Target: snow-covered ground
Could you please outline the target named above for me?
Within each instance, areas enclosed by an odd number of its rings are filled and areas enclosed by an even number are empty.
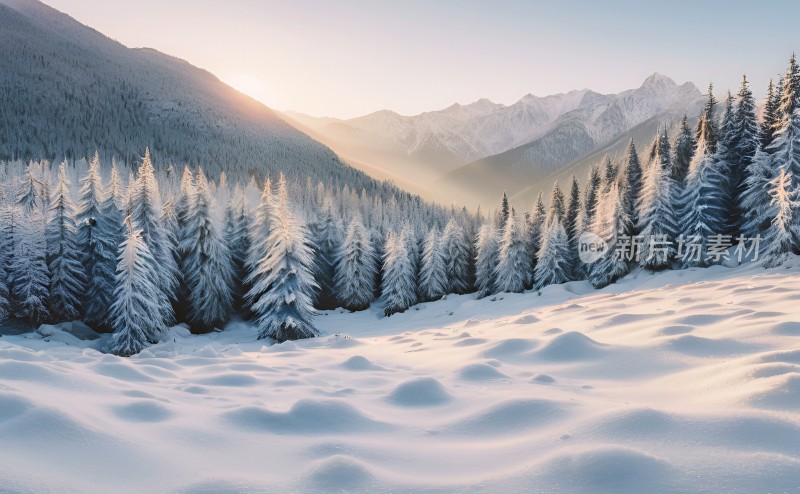
[[[384,319],[377,308],[362,314],[326,313],[316,320],[327,336],[300,342],[268,346],[247,323],[234,323],[220,333],[192,337],[175,328],[171,339],[127,360],[96,351],[101,341],[82,341],[57,328],[0,338],[0,492],[178,492],[211,493],[305,492],[748,493],[800,492],[800,261],[790,267],[767,271],[757,265],[667,272],[655,275],[638,272],[602,291],[591,290],[585,282],[549,287],[539,294],[506,295],[494,301],[458,295]]]

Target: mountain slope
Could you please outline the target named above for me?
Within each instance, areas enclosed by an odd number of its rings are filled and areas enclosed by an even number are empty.
[[[675,121],[681,117],[684,111],[693,112],[702,96],[695,86],[689,82],[680,86],[666,76],[654,73],[638,88],[607,97],[598,98],[594,101],[562,115],[542,134],[526,144],[466,165],[452,172],[437,182],[451,196],[458,196],[470,192],[478,202],[493,201],[504,191],[515,194],[528,186],[564,169],[567,165],[600,148],[607,148],[609,143],[623,136],[626,143],[634,127],[651,119],[655,122],[667,123]],[[656,125],[647,140],[654,135]]]
[[[35,0],[0,0],[0,109],[0,159],[27,159],[44,157],[54,160],[91,155],[97,148],[106,159],[114,157],[129,164],[135,162],[149,144],[157,163],[172,162],[179,164],[202,165],[213,175],[222,171],[242,175],[276,173],[279,169],[298,177],[313,175],[362,186],[370,181],[364,174],[343,164],[332,151],[286,123],[272,110],[224,84],[213,75],[186,62],[150,49],[130,49],[69,17]]]

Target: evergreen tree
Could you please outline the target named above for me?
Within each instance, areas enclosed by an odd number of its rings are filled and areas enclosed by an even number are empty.
[[[775,267],[781,265],[792,251],[796,251],[800,245],[798,224],[800,219],[797,212],[800,205],[798,198],[798,188],[792,185],[793,179],[791,173],[781,166],[779,173],[770,183],[769,194],[776,213],[767,232],[765,240],[767,245],[763,265],[767,267]]]
[[[82,310],[82,302],[86,286],[86,276],[77,242],[74,206],[70,197],[70,184],[66,175],[66,161],[59,167],[59,180],[50,207],[50,220],[46,226],[47,263],[50,276],[49,314],[55,322],[73,321],[80,317]]]
[[[315,253],[314,273],[315,279],[320,288],[316,301],[316,307],[324,310],[333,309],[337,306],[335,288],[335,273],[336,257],[341,241],[341,234],[334,218],[333,207],[329,198],[325,198],[324,202],[315,215],[315,219],[310,228],[313,241],[316,246]]]
[[[566,232],[560,221],[554,221],[547,229],[543,238],[542,245],[538,255],[538,261],[534,273],[534,288],[538,290],[546,286],[553,284],[558,284],[569,281],[569,244],[567,240]]]
[[[122,212],[125,206],[127,194],[124,186],[121,181],[116,164],[112,164],[111,173],[109,183],[106,189],[106,198],[111,198],[119,211]],[[124,230],[122,226],[120,226],[121,235],[124,237]],[[116,260],[116,252],[114,256]]]
[[[728,162],[731,168],[731,190],[730,195],[736,216],[731,225],[735,234],[740,233],[743,228],[743,223],[747,212],[743,206],[743,201],[754,158],[759,145],[759,130],[756,112],[756,105],[746,77],[744,75],[738,94],[734,125],[730,139],[732,150],[728,158]]]
[[[597,200],[597,196],[602,180],[597,166],[592,165],[587,178],[587,185],[584,194],[584,206],[582,212],[581,226],[579,234],[585,231],[589,231],[593,220],[593,215]]]
[[[762,149],[767,149],[774,139],[778,121],[781,91],[776,91],[772,80],[770,80],[763,110],[763,120],[760,128],[759,141]]]
[[[592,231],[606,242],[609,247],[601,257],[589,265],[589,281],[596,288],[602,288],[614,282],[627,273],[628,265],[625,259],[620,258],[615,247],[618,243],[619,235],[631,230],[631,222],[627,212],[624,195],[616,183],[612,185],[608,192],[601,194],[598,203]]]
[[[708,98],[701,115],[695,133],[695,138],[698,143],[702,139],[705,141],[707,150],[712,154],[716,152],[716,148],[718,140],[717,129],[714,118],[714,114],[716,107],[716,100],[713,94],[713,84],[709,82],[708,91]]]
[[[340,304],[348,310],[356,311],[368,308],[374,295],[375,280],[377,276],[374,251],[370,236],[363,224],[360,215],[356,214],[349,224],[347,234],[341,246],[337,257],[335,283],[337,296]]]
[[[448,283],[445,262],[438,231],[434,225],[430,230],[425,239],[420,274],[420,290],[421,298],[426,301],[430,301],[439,299],[447,293]]]
[[[742,220],[742,228],[745,235],[752,238],[765,232],[769,226],[776,213],[770,197],[767,192],[770,188],[770,182],[775,176],[773,161],[769,152],[759,147],[756,152],[745,181],[745,189],[740,202],[744,213]]]
[[[558,183],[556,181],[551,192],[549,208],[545,226],[549,226],[552,222],[557,220],[563,223],[565,220],[565,201],[564,196],[559,187]]]
[[[263,292],[253,290],[253,276],[269,253],[268,242],[271,232],[271,220],[273,212],[272,184],[270,178],[266,179],[262,193],[260,202],[256,209],[249,236],[250,247],[245,264],[248,275],[244,281],[246,292],[244,300],[247,310],[261,298]]]
[[[31,162],[28,167],[17,198],[17,205],[22,209],[22,213],[26,215],[30,214],[33,210],[37,210],[43,214],[49,206],[49,202],[45,202],[44,193],[44,187],[42,182],[35,176],[35,164]]]
[[[413,265],[407,249],[408,245],[403,233],[397,234],[391,231],[387,236],[384,252],[383,269],[382,293],[385,300],[384,315],[388,316],[405,311],[416,302],[416,289]]]
[[[149,149],[146,149],[144,158],[138,172],[138,176],[134,182],[129,188],[130,210],[131,220],[136,229],[141,231],[141,238],[147,245],[148,249],[156,263],[156,270],[160,276],[161,282],[159,286],[164,295],[170,300],[176,300],[179,277],[179,272],[169,245],[166,231],[162,223],[161,202],[159,189],[150,157]],[[166,326],[174,322],[174,313],[171,307],[164,310],[162,325]]]
[[[251,229],[251,220],[242,189],[237,185],[226,209],[223,237],[230,253],[234,273],[233,282],[233,294],[234,305],[237,310],[242,307],[245,290],[244,281],[247,275],[245,263],[250,246],[250,240],[249,233]]]
[[[640,218],[638,228],[642,242],[640,253],[640,265],[646,269],[655,270],[666,268],[670,265],[676,253],[674,243],[677,233],[676,206],[674,202],[672,173],[668,139],[665,131],[659,135],[656,152],[646,170],[639,205]]]
[[[635,225],[638,221],[639,216],[637,207],[642,188],[642,167],[632,138],[627,149],[627,157],[623,175],[624,179],[623,186],[620,190],[625,207],[626,214],[631,221],[631,225]],[[633,226],[631,226],[631,230],[625,233],[632,234],[636,233]],[[691,139],[691,132],[689,136]]]
[[[197,174],[196,184],[186,223],[185,236],[181,239],[180,251],[184,253],[184,278],[189,291],[189,318],[193,327],[204,331],[223,326],[232,311],[233,268],[228,247],[220,236],[212,219],[212,202],[206,178],[201,168]]]
[[[81,259],[86,279],[86,290],[82,298],[85,310],[84,322],[99,329],[107,330],[111,328],[108,316],[115,284],[116,255],[120,240],[119,236],[120,224],[112,226],[108,224],[110,220],[103,206],[104,193],[99,167],[99,156],[97,152],[90,165],[88,172],[82,181],[77,214],[77,241],[81,254]],[[119,221],[119,214],[114,205],[114,220]]]
[[[496,279],[495,273],[499,260],[499,246],[497,230],[492,224],[488,223],[482,226],[477,236],[476,255],[476,278],[478,290],[477,297],[480,299],[495,293]],[[527,252],[528,257],[532,262],[532,256]],[[544,213],[541,214],[542,222],[544,221]]]
[[[603,161],[602,167],[603,171],[602,182],[602,187],[604,191],[609,190],[612,184],[616,181],[617,177],[617,169],[613,164],[609,156],[605,154]]]
[[[565,227],[569,238],[571,242],[577,238],[578,222],[581,206],[580,189],[577,179],[573,174],[571,181],[570,193],[565,220]]]
[[[46,247],[44,229],[44,222],[42,212],[37,208],[33,208],[26,214],[21,215],[11,271],[13,304],[16,317],[28,321],[34,326],[49,320],[49,289],[50,277],[46,260]]]
[[[501,206],[501,214],[500,218],[504,225],[510,213],[510,210],[508,198],[506,193],[504,191]]]
[[[783,167],[791,173],[796,186],[800,172],[800,112],[796,111],[800,97],[800,69],[795,61],[793,54],[782,83],[782,91],[774,139],[767,149],[771,157],[773,170]]]
[[[529,256],[532,260],[532,266],[535,266],[536,260],[536,255],[539,250],[544,232],[546,216],[546,210],[543,202],[542,193],[540,192],[537,197],[537,201],[534,207],[533,213],[530,218],[530,223],[528,227],[529,239]],[[500,225],[500,229],[504,228],[505,225]],[[579,236],[580,232],[575,232]],[[499,239],[495,241],[500,242]]]
[[[498,260],[495,270],[495,292],[520,293],[531,284],[532,264],[527,242],[526,226],[523,219],[512,213],[509,217],[504,227],[498,255]]]
[[[441,244],[444,257],[448,282],[448,293],[464,294],[468,292],[469,288],[468,278],[470,266],[468,241],[464,233],[463,229],[453,217],[447,224],[442,234]]]
[[[290,210],[286,180],[281,173],[276,196],[273,200],[274,204],[269,210],[270,233],[266,240],[267,255],[261,259],[255,271],[251,273],[249,279],[253,286],[246,297],[253,302],[251,309],[256,316],[256,325],[259,331],[259,339],[270,337],[280,342],[317,336],[319,333],[312,323],[315,312],[313,308],[313,299],[318,288],[312,275],[313,254],[306,226],[297,219]]]
[[[115,280],[116,284],[110,315],[114,332],[109,343],[108,351],[119,356],[131,356],[143,350],[155,335],[161,335],[166,329],[163,315],[171,309],[169,300],[161,288],[162,279],[158,271],[158,263],[151,253],[139,230],[135,228],[128,217],[126,238],[120,246]]]
[[[672,180],[676,185],[680,186],[685,182],[695,150],[696,142],[691,130],[688,125],[686,112],[684,113],[679,131],[675,141],[674,148]]]

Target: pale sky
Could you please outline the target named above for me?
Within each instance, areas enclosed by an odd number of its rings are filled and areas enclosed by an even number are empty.
[[[720,93],[737,87],[743,73],[747,73],[757,96],[763,94],[769,78],[784,70],[790,52],[800,48],[800,2],[702,1],[698,0],[624,1],[397,0],[393,1],[367,0],[44,0],[49,4],[130,47],[151,47],[209,70],[227,83],[279,110],[294,110],[317,116],[353,117],[386,108],[409,115],[485,98],[510,105],[528,92],[540,96],[586,87],[601,92],[615,92],[636,87],[650,74],[658,71],[680,82],[692,81],[702,89],[712,80]]]

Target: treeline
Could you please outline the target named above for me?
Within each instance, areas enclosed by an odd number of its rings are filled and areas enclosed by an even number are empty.
[[[11,317],[33,324],[81,319],[100,331],[113,331],[109,352],[129,356],[157,341],[169,325],[184,321],[195,331],[222,328],[235,313],[254,321],[261,337],[281,341],[317,335],[312,319],[317,309],[365,310],[377,299],[387,317],[420,302],[476,291],[479,297],[585,279],[598,288],[614,282],[635,266],[650,270],[703,266],[723,261],[726,246],[741,248],[745,239],[763,238],[757,250],[765,266],[777,266],[800,247],[800,106],[800,71],[793,56],[782,80],[770,85],[761,119],[745,77],[736,96],[730,95],[719,106],[709,85],[708,100],[696,128],[690,130],[685,117],[674,139],[662,128],[644,155],[632,144],[619,164],[607,158],[592,168],[582,189],[574,176],[566,194],[555,184],[546,208],[541,194],[530,213],[516,212],[504,195],[500,209],[489,214],[441,208],[390,188],[356,191],[349,187],[286,179],[283,175],[231,184],[223,172],[217,181],[208,179],[202,169],[155,168],[147,151],[137,171],[124,180],[114,164],[103,166],[99,159],[61,164],[56,175],[47,162],[7,162],[0,169],[5,187],[0,190],[0,320]],[[610,245],[587,263],[580,260],[578,243],[587,231]],[[637,256],[620,255],[618,246],[632,243],[639,238]]]

